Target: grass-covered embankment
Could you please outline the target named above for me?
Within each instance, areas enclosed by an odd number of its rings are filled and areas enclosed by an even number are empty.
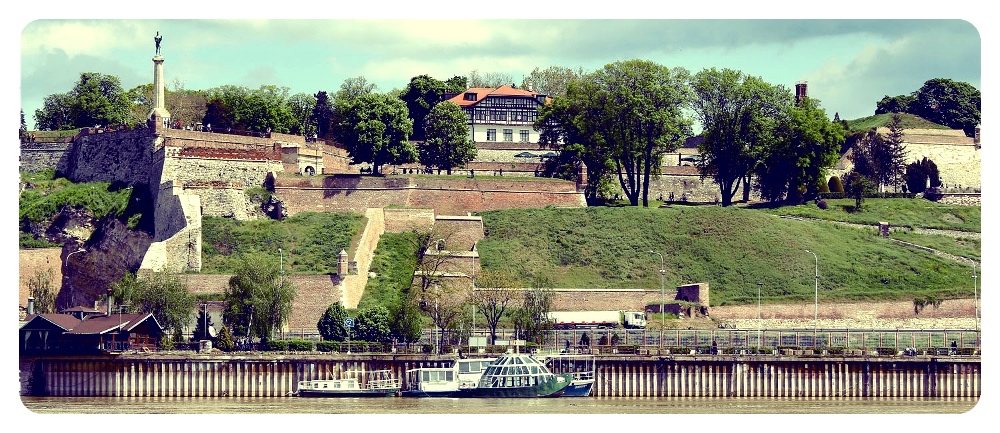
[[[555,287],[602,288],[659,288],[660,257],[649,250],[664,254],[666,287],[707,281],[712,289],[711,305],[743,304],[757,302],[757,283],[762,283],[762,300],[770,303],[799,302],[813,299],[815,258],[804,250],[816,252],[819,264],[819,296],[822,301],[901,300],[932,296],[941,299],[972,296],[971,267],[878,237],[875,229],[860,229],[819,221],[802,221],[775,217],[787,208],[765,210],[710,207],[677,207],[661,209],[628,207],[611,208],[513,210],[482,212],[487,237],[478,244],[483,266],[488,269],[507,268],[526,279],[536,276],[549,277]],[[918,210],[912,210],[918,217],[898,220],[899,226],[932,219]],[[865,204],[877,221],[880,200],[866,200]],[[900,199],[934,214],[933,203]],[[902,204],[883,205],[893,209]]]
[[[242,254],[260,254],[271,258],[276,263],[283,260],[284,272],[320,274],[337,272],[337,255],[342,250],[352,251],[352,244],[363,230],[366,220],[364,216],[356,213],[337,213],[303,212],[281,221],[262,219],[245,221],[216,217],[202,217],[202,273],[232,273]]]

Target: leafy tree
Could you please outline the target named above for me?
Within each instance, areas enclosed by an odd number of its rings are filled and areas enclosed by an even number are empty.
[[[905,163],[905,149],[901,142],[901,138],[893,138],[892,132],[885,138],[873,128],[854,146],[853,154],[854,171],[867,178],[872,185],[880,192],[884,191],[884,187],[888,185],[897,185],[902,176]]]
[[[180,121],[182,125],[186,125],[197,122],[202,122],[206,113],[207,100],[204,92],[198,91],[186,90],[182,82],[175,80],[173,84],[173,89],[169,91],[165,88],[164,101],[165,107],[170,114],[172,121]],[[145,115],[141,120],[145,120]],[[144,112],[148,115],[149,111]],[[150,89],[152,92],[152,85]]]
[[[937,167],[933,161],[924,157],[919,161],[915,161],[907,165],[905,171],[906,185],[910,193],[916,194],[924,192],[928,187],[935,188],[941,184]]]
[[[759,77],[754,77],[732,69],[719,70],[713,68],[700,71],[693,77],[692,86],[696,96],[693,100],[693,108],[700,118],[705,140],[698,147],[705,160],[700,169],[703,176],[711,176],[719,186],[722,206],[729,206],[741,185],[746,186],[752,172],[765,154],[767,149],[773,148],[777,140],[776,130],[792,101],[790,92],[782,86],[771,86]],[[781,173],[791,168],[791,161],[779,159],[771,162],[761,170],[767,173]],[[768,193],[772,196],[779,196],[779,191]],[[779,156],[779,152],[771,152],[772,156]]]
[[[76,128],[75,122],[71,117],[71,106],[73,102],[69,93],[54,94],[44,97],[42,108],[36,109],[34,116],[36,129],[41,130],[66,130]]]
[[[425,142],[418,147],[420,164],[445,168],[450,176],[453,167],[462,167],[468,162],[474,160],[477,153],[476,145],[469,137],[468,117],[464,110],[456,104],[448,102],[435,105],[426,118]]]
[[[429,314],[440,335],[462,314],[469,298],[470,283],[453,278],[441,278],[452,262],[452,255],[447,249],[455,235],[455,231],[447,231],[440,229],[432,229],[432,231],[414,231],[414,236],[409,238],[416,243],[417,261],[416,275],[417,289],[413,295],[420,309]]]
[[[531,288],[524,292],[522,299],[522,305],[516,309],[514,323],[516,331],[521,338],[541,344],[546,332],[552,327],[548,319],[548,314],[551,310],[553,297],[552,290],[547,288],[552,285],[550,280],[543,278],[535,278]]]
[[[406,292],[404,301],[395,304],[391,313],[393,319],[390,326],[392,339],[408,344],[418,341],[421,335],[422,328],[421,324],[420,311],[416,305],[412,293]]]
[[[825,169],[836,163],[839,153],[840,144],[844,138],[844,131],[840,123],[830,121],[816,99],[806,98],[796,105],[783,107],[784,115],[780,115],[781,120],[775,126],[775,137],[764,147],[759,150],[763,157],[763,163],[757,165],[755,171],[763,199],[774,201],[785,199],[793,203],[800,202],[806,196],[815,196],[824,185]]]
[[[29,135],[25,119],[25,115],[23,109],[20,112],[20,117],[19,136],[20,142],[27,142],[29,138]]]
[[[514,276],[507,272],[494,270],[484,270],[476,281],[476,288],[472,290],[470,300],[485,319],[490,332],[491,341],[496,341],[496,330],[500,320],[509,307],[520,297],[520,291],[515,287],[519,285]]]
[[[468,88],[467,83],[466,77],[462,76],[453,76],[453,77],[445,81],[445,90],[449,93],[459,93],[464,92]]]
[[[54,312],[55,303],[57,291],[53,285],[50,272],[47,270],[36,270],[27,282],[27,286],[29,290],[29,296],[34,298],[34,308],[35,314],[46,314]]]
[[[346,311],[341,303],[337,302],[330,305],[321,317],[317,324],[318,330],[323,340],[344,341],[347,337],[348,331],[344,325],[344,319],[348,317]]]
[[[915,92],[916,101],[915,114],[933,122],[957,129],[962,129],[969,137],[974,136],[976,126],[980,124],[981,112],[981,94],[979,90],[967,83],[941,78],[935,78],[925,82],[923,86]]]
[[[316,101],[312,113],[311,120],[317,129],[316,133],[318,137],[326,139],[332,138],[332,128],[334,116],[333,105],[328,96],[327,92],[323,91],[318,91],[315,96]]]
[[[411,120],[413,121],[414,129],[411,139],[421,141],[425,140],[425,119],[434,107],[444,100],[444,94],[446,90],[446,84],[425,74],[412,78],[399,98],[405,102]]]
[[[356,323],[356,332],[359,339],[371,342],[387,342],[391,341],[391,318],[389,310],[385,307],[380,305],[373,305],[363,309],[358,313]]]
[[[231,351],[235,348],[235,344],[233,340],[233,337],[228,328],[228,327],[223,324],[218,334],[218,336],[215,342],[215,346],[221,350],[226,352]]]
[[[142,84],[127,91],[126,96],[130,102],[130,110],[127,122],[130,125],[143,125],[147,122],[148,117],[154,106],[154,89],[152,83]]]
[[[362,96],[374,93],[378,91],[377,86],[373,83],[369,83],[364,76],[359,76],[346,79],[341,85],[339,90],[334,97],[338,100],[352,101]]]
[[[870,193],[872,186],[871,182],[866,177],[855,171],[850,173],[847,178],[848,182],[846,190],[847,193],[850,197],[855,199],[855,211],[858,212],[862,211],[863,200],[866,193]]]
[[[408,141],[414,123],[408,118],[405,105],[401,100],[384,94],[371,93],[363,95],[352,101],[345,102],[337,130],[338,139],[346,146],[354,164],[365,162],[372,163],[373,173],[378,174],[382,164],[400,164],[416,160],[416,150]]]
[[[614,173],[614,165],[610,146],[602,140],[592,139],[584,129],[586,125],[584,121],[584,106],[567,97],[555,97],[550,103],[539,107],[538,114],[534,127],[540,131],[539,144],[560,151],[558,158],[548,160],[546,167],[546,175],[570,180],[574,179],[581,164],[586,167],[588,175],[588,183],[584,194],[589,202],[595,203],[614,194],[617,179],[613,179]],[[584,84],[579,81],[570,82],[568,94],[579,95]]]
[[[662,154],[676,149],[691,132],[691,121],[683,116],[681,109],[687,98],[686,81],[689,73],[682,68],[669,69],[652,61],[630,60],[609,64],[570,86],[566,97],[569,107],[564,107],[563,121],[572,123],[573,133],[583,146],[595,146],[598,154],[606,155],[613,165],[612,172],[618,175],[619,184],[633,206],[638,206],[641,197],[643,206],[648,206],[648,189],[650,177],[659,170]]]
[[[139,277],[132,273],[127,273],[110,287],[117,306],[127,305],[128,312],[137,313],[152,313],[158,322],[166,330],[171,330],[175,333],[179,332],[189,323],[195,304],[195,299],[179,276],[163,272],[158,272],[146,277]]]
[[[916,104],[916,97],[909,95],[901,95],[893,97],[886,95],[877,103],[875,113],[873,114],[898,113],[912,113],[913,108]]]
[[[506,85],[511,85],[514,83],[513,79],[509,74],[497,72],[489,72],[481,73],[477,70],[472,70],[466,77],[468,87],[473,88],[494,88]]]
[[[69,118],[74,128],[98,125],[117,125],[126,122],[129,116],[129,102],[125,92],[121,87],[118,77],[99,73],[88,72],[81,74],[79,80],[69,94],[69,99],[72,103],[69,107]]]
[[[543,70],[535,67],[529,75],[522,80],[521,88],[531,90],[552,97],[562,97],[566,96],[568,88],[570,82],[581,79],[585,74],[582,66],[575,71],[571,68],[556,66],[550,66]]]
[[[317,102],[315,96],[307,93],[298,93],[289,97],[285,104],[288,108],[289,114],[294,120],[289,126],[289,133],[297,135],[309,136],[316,131],[316,127],[312,120],[312,114]]]
[[[199,310],[196,319],[195,329],[192,332],[192,338],[194,341],[207,340],[214,340],[208,331],[209,327],[214,327],[214,323],[211,319],[210,315],[204,308]]]
[[[296,292],[291,282],[280,274],[278,264],[262,255],[244,255],[237,265],[235,273],[230,279],[224,295],[227,307],[223,314],[224,321],[231,326],[233,332],[237,335],[253,338],[258,337],[266,341],[271,340],[274,331],[279,330],[290,314],[292,301]]]

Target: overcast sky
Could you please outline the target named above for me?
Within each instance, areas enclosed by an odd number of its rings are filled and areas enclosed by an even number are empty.
[[[909,94],[934,77],[967,82],[981,90],[981,39],[974,20],[953,19],[935,20],[892,19],[850,20],[781,19],[724,20],[672,19],[633,20],[620,18],[609,20],[559,18],[552,8],[539,19],[468,20],[469,13],[445,14],[449,19],[230,20],[176,19],[183,17],[241,17],[235,12],[175,13],[200,10],[197,4],[169,2],[171,19],[25,19],[20,34],[20,103],[30,129],[34,127],[34,113],[47,95],[68,92],[84,71],[118,76],[124,89],[152,82],[153,37],[158,31],[163,37],[161,50],[168,89],[178,82],[186,89],[205,89],[226,84],[256,88],[264,84],[288,87],[291,93],[335,92],[346,78],[363,76],[382,92],[405,87],[411,77],[425,73],[442,80],[474,71],[507,73],[517,83],[535,67],[562,66],[593,71],[610,62],[639,58],[696,72],[704,68],[731,68],[792,88],[796,82],[807,81],[809,96],[820,100],[829,116],[853,119],[874,114],[875,103],[886,95]],[[758,16],[762,11],[742,15],[735,4],[718,8],[722,16]],[[478,17],[518,18],[528,14],[520,11],[474,15]],[[298,2],[271,2],[287,14]],[[355,12],[357,17],[379,17],[375,8]],[[467,10],[467,5],[458,9],[444,2],[441,10]],[[707,16],[708,9],[687,12],[695,16]],[[630,1],[603,3],[624,8]],[[653,11],[652,17],[664,17],[666,11]]]

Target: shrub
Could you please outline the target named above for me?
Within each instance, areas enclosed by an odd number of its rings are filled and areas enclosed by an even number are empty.
[[[844,188],[840,179],[838,176],[832,176],[828,182],[828,192],[837,193],[844,193]]]
[[[294,351],[314,351],[314,346],[312,341],[300,339],[294,340],[288,340],[288,349]]]
[[[828,209],[828,205],[826,201],[824,200],[819,200],[817,203],[817,207],[824,210]]]
[[[227,326],[223,325],[220,330],[216,339],[215,343],[216,347],[223,351],[227,352],[233,350],[235,347],[231,334]]]
[[[280,340],[275,340],[273,341],[268,341],[266,350],[273,351],[286,351],[289,349],[289,345],[288,341]]]
[[[323,352],[339,351],[341,347],[341,343],[337,341],[320,341],[316,343],[316,350]]]

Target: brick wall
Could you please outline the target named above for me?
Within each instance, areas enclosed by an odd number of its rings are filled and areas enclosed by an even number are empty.
[[[661,299],[660,290],[630,289],[553,289],[553,298],[552,311],[594,311],[619,310],[642,311],[647,304],[658,304]],[[666,303],[673,300],[677,292],[668,288],[665,292]]]
[[[406,208],[385,208],[383,210],[385,221],[385,232],[398,233],[408,232],[415,229],[420,230],[429,230],[433,227],[435,219],[434,210],[427,208],[422,209]]]
[[[37,143],[21,143],[19,156],[20,170],[27,172],[37,172],[49,168],[54,168],[59,172],[65,172],[67,167],[71,143]]]

